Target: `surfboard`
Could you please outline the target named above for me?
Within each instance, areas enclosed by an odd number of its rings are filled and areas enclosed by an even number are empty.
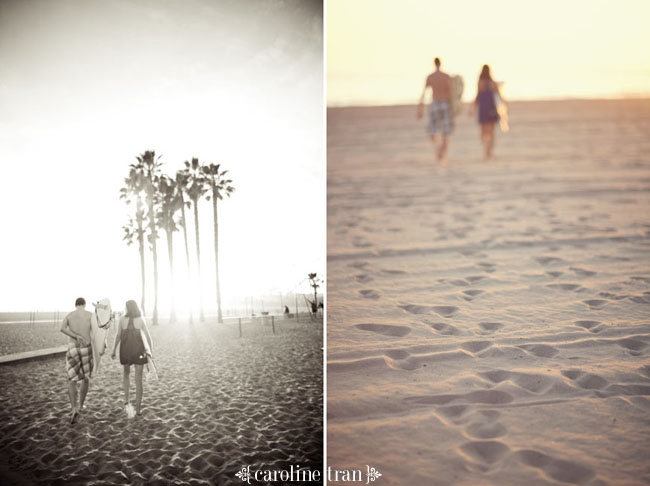
[[[101,359],[106,349],[107,345],[106,341],[108,332],[114,320],[114,317],[109,299],[106,298],[94,303],[95,311],[91,317],[91,343],[93,354],[94,363],[93,376],[97,373],[100,368]]]
[[[462,96],[464,87],[464,83],[462,77],[458,75],[452,75],[451,78],[451,91],[450,102],[452,110],[453,115],[456,116],[461,112],[462,108]]]
[[[142,340],[145,348],[145,353],[147,357],[147,366],[146,364],[147,373],[146,378],[149,379],[158,380],[157,368],[153,359],[152,352],[151,350],[145,334],[142,328],[140,331]]]
[[[506,104],[497,91],[494,95],[495,101],[495,105],[500,118],[499,122],[500,124],[500,128],[502,132],[509,132],[508,114],[508,110]],[[499,87],[501,91],[503,83],[498,83]]]

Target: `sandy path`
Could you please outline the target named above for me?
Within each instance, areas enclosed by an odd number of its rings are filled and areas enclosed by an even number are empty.
[[[0,367],[0,431],[3,468],[43,484],[241,484],[234,474],[246,465],[282,470],[292,465],[322,469],[322,333],[320,324],[296,324],[292,322],[278,323],[278,333],[273,337],[269,328],[247,328],[245,338],[237,339],[231,329],[207,324],[173,333],[169,327],[153,329],[155,348],[161,380],[157,382],[145,382],[142,418],[129,420],[121,407],[121,368],[118,361],[108,363],[91,387],[87,401],[87,408],[76,427],[68,426],[69,410],[63,360],[59,359]]]
[[[476,125],[463,118],[453,139],[450,168],[434,167],[432,152],[411,107],[328,110],[328,465],[341,468],[378,467],[384,484],[485,485],[548,485],[552,484],[631,485],[650,483],[647,461],[650,439],[650,163],[650,101],[593,102],[512,104],[512,133],[498,138],[497,161],[492,166],[481,162]]]

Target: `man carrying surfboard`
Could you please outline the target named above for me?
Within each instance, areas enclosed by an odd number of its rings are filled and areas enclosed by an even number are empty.
[[[89,381],[93,368],[93,356],[91,344],[91,321],[92,313],[85,310],[86,300],[80,297],[75,302],[76,309],[64,318],[60,327],[60,331],[68,336],[68,349],[66,353],[66,368],[68,379],[68,389],[72,412],[70,422],[74,423],[83,407],[89,386]],[[77,400],[77,382],[81,382],[79,400]]]
[[[430,87],[432,93],[432,100],[429,106],[429,121],[427,129],[437,150],[437,159],[440,163],[446,161],[446,155],[449,143],[449,138],[454,129],[451,101],[452,90],[451,81],[451,77],[440,69],[441,61],[437,56],[434,60],[435,71],[427,76],[418,107],[417,116],[420,120],[423,116],[425,94]]]

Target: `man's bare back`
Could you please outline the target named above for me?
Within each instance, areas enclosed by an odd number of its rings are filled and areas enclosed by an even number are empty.
[[[92,313],[82,309],[76,309],[76,310],[67,315],[63,322],[62,327],[66,325],[66,323],[72,333],[80,335],[83,338],[85,346],[91,343],[91,319]],[[68,338],[69,342],[75,342],[74,338],[68,334]]]
[[[437,160],[441,162],[446,162],[446,154],[449,142],[449,138],[453,130],[453,115],[451,111],[451,77],[447,74],[440,70],[441,61],[437,56],[434,60],[434,67],[435,71],[427,76],[421,95],[417,111],[417,118],[421,119],[424,113],[424,106],[426,94],[430,88],[432,92],[432,101],[429,107],[429,123],[427,129],[437,149]]]
[[[432,87],[432,92],[433,100],[449,100],[451,96],[450,88],[451,84],[449,75],[439,70],[438,70],[427,76],[426,87]]]

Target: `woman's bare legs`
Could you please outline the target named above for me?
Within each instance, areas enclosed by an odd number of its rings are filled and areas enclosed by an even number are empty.
[[[494,133],[495,123],[484,123],[480,125],[481,127],[481,139],[484,145],[484,156],[487,161],[491,161],[494,144]]]
[[[144,365],[140,365],[136,364],[135,367],[136,399],[136,412],[139,416],[141,412],[141,404],[143,392],[143,369]]]
[[[125,404],[129,403],[129,398],[130,376],[130,365],[124,365],[123,367],[124,371],[123,376],[123,387],[125,399]]]

